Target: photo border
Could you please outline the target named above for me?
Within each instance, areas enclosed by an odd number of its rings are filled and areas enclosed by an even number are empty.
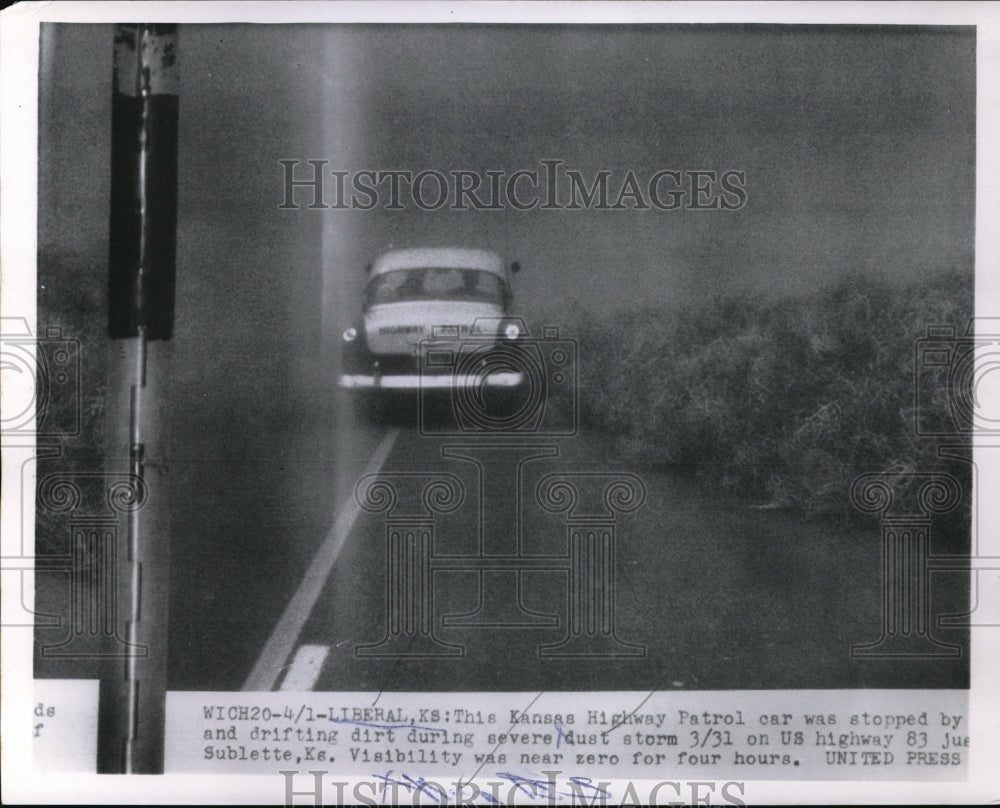
[[[0,28],[2,118],[0,241],[3,245],[0,305],[4,317],[23,317],[34,330],[36,315],[37,180],[39,23],[59,21],[83,23],[142,22],[371,23],[727,23],[973,25],[977,27],[976,269],[976,313],[978,317],[1000,314],[1000,234],[994,224],[1000,219],[1000,28],[1000,3],[661,3],[549,2],[439,3],[377,2],[311,3],[307,2],[201,3],[59,2],[13,6],[4,11]],[[31,713],[20,708],[32,702],[32,630],[9,628],[2,633],[3,799],[18,802],[139,802],[151,804],[192,800],[222,804],[274,802],[283,788],[278,776],[171,775],[117,778],[97,775],[31,775]],[[997,698],[995,673],[1000,664],[1000,631],[971,629],[969,713],[973,736],[967,782],[789,781],[747,781],[746,802],[953,802],[994,800],[1000,797],[995,762],[1000,746],[1000,702]],[[33,526],[21,535],[22,513],[6,499],[2,513],[3,556],[32,555],[34,545]],[[33,572],[22,571],[23,588],[3,586],[3,614],[12,614],[33,598]],[[989,453],[976,448],[974,459],[982,474],[976,486],[981,491],[999,491],[1000,467]],[[974,506],[973,536],[978,536],[980,555],[1000,555],[995,524],[978,525]],[[14,464],[20,444],[4,440],[3,471],[5,482],[21,472]],[[24,499],[25,510],[34,506],[33,490]],[[5,401],[25,391],[5,389]]]

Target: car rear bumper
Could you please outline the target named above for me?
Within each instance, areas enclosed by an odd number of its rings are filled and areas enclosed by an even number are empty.
[[[524,374],[517,372],[500,372],[479,376],[457,376],[453,374],[401,374],[385,375],[363,374],[343,374],[339,380],[339,387],[346,389],[426,390],[435,390],[454,389],[461,386],[516,387],[524,382]]]

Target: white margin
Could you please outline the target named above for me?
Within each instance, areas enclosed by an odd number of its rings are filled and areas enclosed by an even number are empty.
[[[38,38],[40,22],[243,22],[266,23],[402,22],[661,23],[727,22],[731,23],[977,25],[977,185],[976,248],[977,314],[1000,313],[1000,92],[1000,5],[996,2],[736,2],[454,2],[293,2],[29,2],[4,9],[0,20],[0,314],[35,320],[35,290]],[[5,802],[201,803],[260,804],[274,801],[276,776],[157,776],[135,777],[48,775],[43,782],[30,776],[30,744],[12,743],[11,738],[30,738],[30,724],[14,706],[31,697],[31,631],[15,629],[2,634],[2,743],[3,797]],[[1000,800],[1000,694],[997,689],[1000,631],[973,630],[971,715],[976,727],[967,783],[889,782],[782,782],[748,781],[747,802],[814,803],[857,801],[876,803],[986,802]],[[4,556],[11,545],[20,548],[18,505],[5,498],[0,516]],[[995,525],[985,525],[981,537],[981,554],[1000,555]],[[996,491],[997,471],[978,453],[979,467],[990,471],[981,482],[981,491]],[[0,594],[4,614],[16,609],[19,592],[6,585]],[[3,454],[3,482],[19,472]],[[23,395],[23,390],[3,390],[4,399]],[[30,554],[33,535],[25,543]]]

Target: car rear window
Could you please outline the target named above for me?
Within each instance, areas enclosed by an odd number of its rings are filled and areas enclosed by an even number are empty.
[[[494,303],[502,306],[506,304],[507,294],[506,283],[495,274],[480,270],[428,267],[392,271],[378,275],[370,281],[366,294],[366,305],[415,300],[453,300]]]

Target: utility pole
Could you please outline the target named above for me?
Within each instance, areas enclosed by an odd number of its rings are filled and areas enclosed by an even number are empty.
[[[104,773],[162,773],[165,718],[167,607],[169,576],[169,537],[164,417],[159,412],[173,326],[176,245],[178,92],[177,25],[121,24],[115,26],[112,110],[111,196],[108,302],[110,338],[117,341],[111,358],[113,390],[109,384],[110,447],[107,460],[109,467],[127,455],[129,476],[141,500],[126,510],[126,546],[116,552],[117,576],[116,620],[124,612],[126,643],[101,680],[97,771]]]

